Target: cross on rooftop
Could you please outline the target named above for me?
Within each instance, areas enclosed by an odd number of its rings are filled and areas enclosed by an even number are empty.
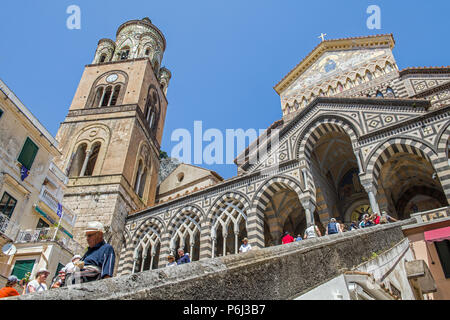
[[[327,34],[321,33],[321,35],[317,38],[321,38],[323,42],[325,39],[324,39]]]

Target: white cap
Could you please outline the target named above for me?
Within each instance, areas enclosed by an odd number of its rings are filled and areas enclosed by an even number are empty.
[[[45,268],[41,268],[37,273],[37,274],[46,273],[51,273]]]
[[[85,233],[90,232],[100,232],[104,233],[104,228],[103,224],[97,221],[93,221],[95,222],[89,222],[85,231]]]
[[[79,258],[77,259],[81,259],[81,256],[79,255],[74,255],[71,260],[72,262],[73,260]]]

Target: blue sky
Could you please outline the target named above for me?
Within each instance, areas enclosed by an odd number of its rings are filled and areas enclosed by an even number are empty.
[[[69,0],[24,0],[20,1],[3,1],[0,13],[0,27],[2,31],[2,41],[0,45],[0,77],[54,136],[64,120],[85,66],[92,62],[98,41],[102,38],[115,38],[116,30],[124,21],[148,17],[165,35],[167,43],[163,64],[173,72],[168,94],[169,103],[162,148],[169,153],[176,143],[170,141],[172,131],[181,127],[193,131],[194,121],[202,120],[204,129],[217,128],[225,134],[226,129],[264,129],[282,117],[279,98],[272,87],[280,80],[318,44],[320,32],[327,33],[327,39],[393,33],[396,41],[394,52],[400,69],[408,67],[450,65],[449,57],[450,45],[446,31],[450,29],[449,15],[450,1],[385,1],[377,0],[311,1],[197,0],[185,1],[171,0],[163,1]],[[78,5],[81,9],[81,30],[66,29],[66,10],[69,5]],[[369,30],[366,25],[368,5],[381,6],[381,30]],[[234,165],[204,165],[228,179],[237,173]]]

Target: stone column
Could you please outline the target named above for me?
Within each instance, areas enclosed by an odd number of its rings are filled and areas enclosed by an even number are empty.
[[[249,244],[254,248],[265,248],[264,233],[264,214],[260,212],[257,208],[253,208],[249,210],[247,224],[247,237],[249,240]]]
[[[150,270],[154,269],[153,268],[154,257],[156,256],[156,252],[153,252],[153,249],[151,255]]]
[[[223,233],[223,256],[226,256],[226,250],[227,238],[228,234],[227,233]]]
[[[368,195],[370,204],[373,213],[374,212],[380,213],[379,206],[377,202],[376,195],[377,190],[376,189],[372,182],[363,184],[364,189],[365,189]]]
[[[142,255],[142,260],[140,268],[140,272],[144,271],[145,260],[147,259],[147,250],[144,250],[143,257]]]
[[[314,217],[315,205],[311,197],[307,197],[300,200],[302,205],[305,210],[305,214],[306,218],[307,226],[309,226],[313,224],[315,224]]]
[[[86,156],[80,173],[80,177],[84,177],[85,173],[88,163],[90,156],[92,152],[92,150],[90,150],[86,152]]]
[[[212,241],[211,252],[211,258],[214,258],[215,256],[215,249],[216,241],[216,237],[214,237],[210,240]]]
[[[191,239],[190,248],[190,253],[189,251],[190,256],[190,260],[192,261],[194,252],[194,243]]]
[[[238,252],[238,240],[239,232],[236,232],[235,230],[235,254],[239,253]]]
[[[136,251],[134,252],[133,261],[132,274],[136,272],[136,267],[138,259],[138,252]]]
[[[172,252],[172,244],[170,240],[169,234],[166,232],[166,233],[162,235],[161,242],[159,259],[158,268],[163,268],[166,266],[167,262],[167,258],[170,252],[171,254]]]
[[[360,151],[358,150],[359,151],[355,151],[354,153],[357,160],[358,167],[360,175],[361,174],[365,173],[364,172],[362,166],[360,155]]]

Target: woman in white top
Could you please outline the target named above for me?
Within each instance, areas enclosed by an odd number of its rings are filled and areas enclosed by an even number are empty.
[[[26,294],[30,293],[46,291],[47,289],[46,283],[45,283],[49,274],[48,270],[44,268],[41,268],[36,275],[36,279],[28,283],[27,287],[26,288]]]

